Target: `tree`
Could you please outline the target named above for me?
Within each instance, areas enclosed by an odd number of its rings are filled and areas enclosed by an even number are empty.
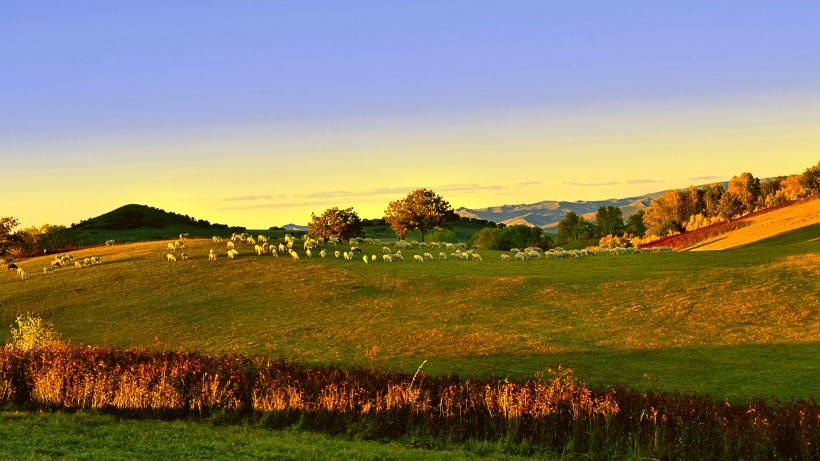
[[[646,234],[646,228],[643,222],[644,210],[641,210],[636,213],[630,216],[627,220],[625,230],[630,234],[642,237]]]
[[[744,172],[739,176],[735,176],[730,180],[728,191],[736,195],[742,205],[742,213],[749,213],[756,209],[758,199],[761,191],[760,180],[756,178],[750,173]]]
[[[681,196],[676,190],[669,190],[661,196],[651,201],[643,216],[643,222],[649,235],[662,236],[675,232],[680,232],[683,228],[680,216],[681,204]]]
[[[817,165],[807,168],[800,177],[800,184],[805,190],[808,195],[820,192],[820,161],[818,161]]]
[[[711,218],[719,215],[719,205],[721,197],[725,193],[725,189],[722,183],[714,183],[705,187],[703,191],[703,196],[704,210],[707,217]]]
[[[4,217],[0,219],[0,254],[6,254],[11,247],[19,243],[19,235],[11,231],[19,225],[19,221],[12,217]]]
[[[605,207],[601,205],[596,214],[596,227],[598,232],[598,236],[602,237],[609,234],[614,234],[624,229],[623,214],[620,208],[611,205]]]
[[[729,191],[724,193],[719,204],[719,216],[720,216],[727,220],[731,220],[734,218],[743,214],[743,203],[739,196],[733,192]]]
[[[447,227],[449,223],[459,220],[459,215],[455,213],[449,203],[432,190],[422,188],[410,192],[405,198],[391,202],[385,212],[385,219],[391,226],[399,238],[403,239],[408,232],[417,229],[421,235],[421,241],[423,241],[427,232],[433,229],[441,229]]]
[[[801,175],[792,175],[783,179],[777,192],[775,202],[796,200],[804,195],[806,191],[800,181]]]
[[[344,240],[348,240],[353,237],[359,237],[362,233],[362,225],[361,220],[356,212],[352,208],[341,209],[335,207],[325,210],[319,217],[311,212],[311,220],[308,225],[308,233],[327,239],[335,236]]]
[[[565,214],[565,216],[558,224],[558,234],[562,241],[566,242],[571,241],[576,241],[580,239],[582,231],[585,229],[586,221],[583,217],[578,216],[575,212],[570,211]]]

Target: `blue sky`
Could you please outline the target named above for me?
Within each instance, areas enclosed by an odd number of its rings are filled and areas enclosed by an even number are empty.
[[[210,220],[252,227],[307,221],[309,214],[331,206],[354,206],[363,217],[377,217],[388,203],[415,187],[432,187],[456,206],[484,206],[552,199],[576,200],[626,196],[698,183],[696,178],[727,178],[747,170],[760,177],[796,173],[817,162],[820,143],[820,5],[810,2],[561,2],[22,2],[0,10],[0,149],[7,182],[26,192],[1,213],[18,217],[26,224],[69,224],[128,203],[144,203]],[[57,192],[66,206],[53,204]]]

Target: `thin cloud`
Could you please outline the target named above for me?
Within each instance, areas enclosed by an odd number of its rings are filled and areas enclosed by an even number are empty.
[[[571,186],[588,187],[610,186],[615,185],[622,184],[616,181],[600,182],[596,183],[592,182],[593,183],[587,183],[572,181],[564,181],[563,184]]]
[[[626,184],[648,184],[657,183],[661,183],[664,181],[659,180],[647,179],[634,179],[626,182]]]
[[[515,184],[518,186],[528,186],[539,185],[544,184],[540,181],[530,181],[528,182],[523,182]]]
[[[718,180],[723,179],[722,177],[718,176],[701,176],[697,177],[693,177],[687,178],[687,180],[694,181],[705,181]]]
[[[252,195],[250,196],[242,196],[230,197],[221,199],[221,201],[251,201],[272,200],[278,198],[273,196],[267,195]],[[277,197],[280,198],[282,197]]]
[[[444,185],[437,188],[444,191],[453,192],[471,192],[481,190],[497,190],[502,189],[502,186],[496,185],[465,184],[452,184],[448,185]]]

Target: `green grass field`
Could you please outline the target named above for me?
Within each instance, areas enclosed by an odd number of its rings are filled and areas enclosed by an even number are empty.
[[[259,426],[237,425],[221,425],[183,420],[171,421],[136,419],[132,420],[88,412],[68,413],[40,413],[0,411],[0,459],[105,459],[207,459],[348,460],[413,460],[526,459],[506,452],[502,446],[488,443],[460,446],[455,449],[428,449],[413,440],[382,442],[343,438],[297,430],[273,430]]]
[[[19,313],[32,312],[55,324],[65,340],[81,344],[136,345],[217,353],[262,354],[306,363],[374,366],[413,372],[424,359],[426,373],[521,378],[561,365],[571,368],[586,383],[696,392],[736,400],[775,396],[781,399],[817,395],[820,372],[820,282],[820,223],[744,247],[720,252],[661,253],[502,263],[497,252],[481,251],[484,261],[432,261],[413,263],[410,256],[424,250],[405,250],[405,262],[382,263],[380,247],[363,246],[366,253],[378,255],[377,263],[312,258],[295,261],[288,257],[256,256],[249,245],[240,245],[241,256],[235,260],[224,259],[225,244],[202,240],[188,240],[189,261],[165,262],[165,242],[134,243],[76,251],[75,257],[100,255],[104,264],[86,269],[64,268],[49,276],[41,273],[51,256],[19,261],[32,277],[23,282],[10,271],[0,276],[0,325],[10,325]],[[210,263],[206,256],[212,247],[224,258]],[[8,328],[1,329],[0,341],[8,340]]]

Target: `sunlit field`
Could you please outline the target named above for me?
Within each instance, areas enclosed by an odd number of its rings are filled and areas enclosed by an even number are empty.
[[[225,258],[226,244],[203,239],[186,240],[186,248],[175,252],[178,262],[166,261],[166,241],[117,245],[76,251],[74,257],[101,256],[102,264],[83,268],[65,267],[48,276],[41,271],[54,255],[19,261],[32,277],[22,281],[10,270],[0,278],[0,322],[8,326],[19,313],[32,312],[55,324],[65,340],[78,344],[125,346],[141,345],[163,349],[258,354],[310,364],[354,365],[412,372],[426,359],[425,373],[437,375],[525,378],[559,365],[573,369],[578,378],[592,385],[626,385],[642,389],[677,390],[742,400],[758,397],[796,398],[817,394],[816,378],[820,373],[820,320],[817,314],[820,267],[820,223],[740,248],[718,252],[655,253],[503,262],[499,252],[479,251],[484,261],[437,260],[413,263],[411,256],[438,249],[405,249],[405,262],[384,263],[381,245],[362,245],[365,254],[378,256],[374,263],[332,257],[310,258],[299,248],[300,259],[254,254],[252,245],[237,243],[240,255],[235,261]],[[220,253],[220,261],[207,261],[211,248]],[[8,340],[8,328],[2,329],[0,340]],[[181,261],[183,251],[191,257]]]

